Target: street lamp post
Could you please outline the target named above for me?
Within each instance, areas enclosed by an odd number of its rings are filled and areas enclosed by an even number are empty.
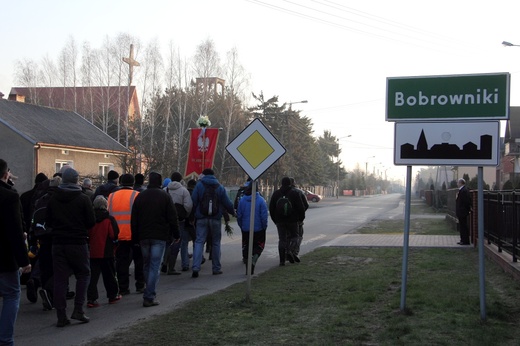
[[[304,103],[308,103],[308,101],[307,100],[303,100],[301,101],[293,102],[289,102],[287,103],[289,106],[288,112],[286,118],[286,123],[288,126],[289,118],[289,117],[292,112],[292,105],[295,104]],[[291,158],[291,154],[289,154],[288,159],[288,165],[289,167],[288,174],[291,175],[292,165]],[[290,132],[287,137],[287,151],[289,151],[290,145]],[[283,143],[283,139],[282,137],[282,141]]]
[[[365,163],[365,179],[366,179],[368,175],[367,176],[368,172],[368,159],[371,159],[377,157],[375,156],[369,156],[371,157],[367,157],[367,161]]]

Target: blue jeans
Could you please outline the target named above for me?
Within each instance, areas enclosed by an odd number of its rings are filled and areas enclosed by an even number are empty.
[[[216,272],[221,270],[221,265],[220,261],[221,253],[221,230],[222,224],[220,219],[202,218],[204,219],[197,219],[196,224],[196,239],[194,247],[192,270],[196,272],[200,271],[204,245],[209,231],[212,238],[212,271]]]
[[[145,290],[143,295],[143,299],[153,301],[156,297],[156,287],[159,281],[161,264],[165,250],[166,245],[166,241],[154,239],[145,239],[140,241],[141,250],[143,258],[144,276],[146,285]]]
[[[3,298],[2,309],[0,317],[0,345],[14,345],[14,340],[13,336],[14,332],[14,327],[19,307],[21,290],[20,287],[20,275],[18,270],[11,272],[4,272],[0,273],[0,296]]]

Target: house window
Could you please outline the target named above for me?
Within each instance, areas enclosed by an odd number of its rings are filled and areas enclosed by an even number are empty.
[[[72,167],[74,166],[72,161],[58,160],[56,160],[55,163],[55,172],[59,172],[61,168],[65,165],[68,165]]]
[[[99,176],[102,177],[107,177],[109,171],[114,169],[114,165],[111,163],[100,163],[99,166]]]

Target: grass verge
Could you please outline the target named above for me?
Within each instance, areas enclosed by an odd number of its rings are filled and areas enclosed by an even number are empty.
[[[518,345],[520,334],[518,323],[520,312],[519,285],[492,263],[486,261],[486,278],[487,320],[483,323],[480,318],[478,274],[478,252],[474,249],[411,248],[409,255],[409,270],[407,290],[406,311],[400,311],[401,271],[402,250],[398,248],[321,248],[304,256],[301,264],[275,268],[254,278],[252,285],[251,303],[245,303],[245,283],[237,284],[217,293],[192,301],[169,313],[143,322],[108,338],[93,341],[90,345],[161,345],[165,344],[192,345],[422,345]]]

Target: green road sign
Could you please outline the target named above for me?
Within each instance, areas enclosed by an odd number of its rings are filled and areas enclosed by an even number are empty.
[[[492,74],[404,77],[387,78],[386,120],[391,121],[464,119],[493,120],[509,120],[509,105],[510,73],[494,73]]]

